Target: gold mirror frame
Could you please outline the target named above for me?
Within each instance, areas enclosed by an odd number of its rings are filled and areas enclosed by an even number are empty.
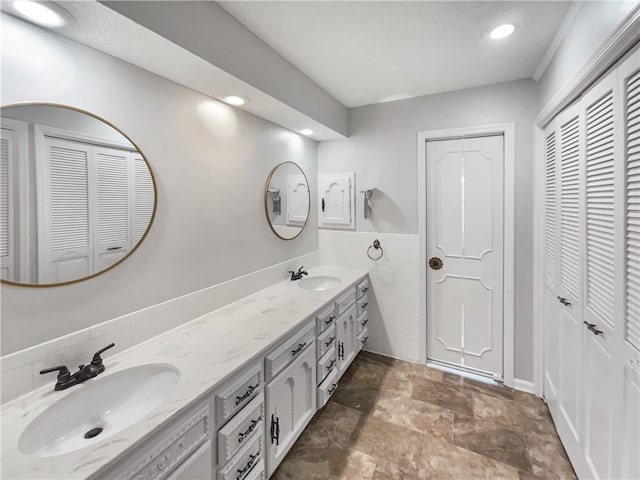
[[[145,240],[154,222],[156,216],[158,196],[157,184],[154,172],[146,156],[138,146],[126,133],[109,121],[98,115],[78,107],[52,102],[40,102],[33,101],[29,102],[20,102],[12,103],[0,106],[0,118],[2,117],[1,113],[4,109],[12,107],[37,106],[46,106],[63,108],[81,113],[89,116],[106,124],[115,130],[130,142],[140,155],[145,162],[149,170],[152,181],[154,194],[154,201],[152,214],[148,225],[144,233],[140,239],[127,255],[108,267],[91,275],[77,279],[59,283],[41,284],[30,284],[0,279],[0,284],[32,288],[46,288],[70,285],[91,279],[103,274],[113,269],[129,258],[139,247]]]
[[[279,238],[287,241],[289,240],[293,240],[301,235],[307,225],[309,217],[311,204],[309,182],[303,169],[296,163],[292,161],[284,161],[273,167],[267,178],[264,189],[264,210],[268,225],[274,234]],[[308,206],[306,218],[304,223],[301,227],[299,232],[294,236],[290,238],[282,237],[274,228],[269,217],[268,198],[268,189],[272,178],[277,169],[286,164],[292,164],[298,168],[302,174],[308,187]]]

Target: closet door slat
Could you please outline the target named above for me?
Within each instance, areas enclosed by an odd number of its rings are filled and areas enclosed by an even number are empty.
[[[614,150],[614,116],[613,93],[610,89],[599,99],[587,107],[586,112],[586,263],[587,306],[613,327],[615,322],[615,299],[612,288],[615,283],[615,245]]]
[[[556,135],[554,131],[546,137],[545,147],[545,216],[544,229],[545,252],[544,256],[545,280],[552,290],[555,288],[556,274],[556,225],[557,217],[556,210],[557,206],[556,177]]]
[[[625,113],[626,135],[625,141],[626,165],[626,196],[626,309],[626,327],[625,336],[626,340],[640,351],[640,70],[627,79],[625,87]]]
[[[576,298],[580,298],[581,277],[580,258],[580,153],[580,130],[579,117],[577,115],[560,127],[560,251],[560,282],[562,287]]]

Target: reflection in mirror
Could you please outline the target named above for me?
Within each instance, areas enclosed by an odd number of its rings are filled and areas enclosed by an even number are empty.
[[[278,237],[287,240],[297,237],[305,227],[309,213],[310,203],[309,187],[306,176],[302,170],[296,163],[288,161],[275,166],[267,180],[265,188],[265,212],[272,230]]]
[[[69,283],[93,276],[112,268],[133,252],[146,235],[154,218],[156,202],[155,181],[146,159],[133,143],[111,124],[93,115],[71,107],[48,104],[18,104],[1,108],[0,229],[1,279],[5,282],[37,286],[49,286]]]

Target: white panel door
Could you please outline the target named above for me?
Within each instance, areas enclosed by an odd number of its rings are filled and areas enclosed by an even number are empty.
[[[306,222],[309,209],[309,187],[304,175],[287,175],[287,225],[302,225]]]
[[[91,155],[91,146],[77,142],[45,137],[44,142],[44,154],[37,157],[37,168],[39,227],[38,242],[39,246],[38,265],[39,283],[58,283],[85,277],[93,273],[93,257],[92,253],[90,215],[92,204],[89,193],[89,180],[93,175],[90,159]]]
[[[131,220],[130,165],[130,151],[99,147],[93,147],[93,159],[95,163],[95,183],[91,182],[96,208],[93,220],[95,226],[94,247],[94,272],[100,272],[125,257],[129,252],[132,246]]]
[[[428,235],[427,256],[430,260],[427,277],[428,313],[428,355],[430,359],[455,364],[501,376],[503,375],[503,252],[504,146],[503,135],[486,137],[427,142],[427,213]]]
[[[318,176],[318,211],[319,225],[324,227],[351,228],[355,228],[354,215],[354,174],[322,174]]]
[[[15,156],[14,131],[2,127],[0,141],[0,273],[0,278],[7,280],[15,280],[16,255],[15,250],[15,235],[16,231],[15,218],[15,206],[13,187],[16,184],[15,179]]]

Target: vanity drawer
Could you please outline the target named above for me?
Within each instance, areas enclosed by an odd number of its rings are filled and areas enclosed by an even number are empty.
[[[238,450],[252,439],[253,435],[261,435],[263,428],[263,420],[264,404],[263,395],[261,393],[255,398],[218,432],[218,463],[222,465],[229,461]]]
[[[336,329],[335,324],[317,337],[317,358],[321,357],[335,344],[336,334]]]
[[[332,370],[334,370],[337,362],[336,348],[334,344],[331,347],[317,363],[317,375],[318,383],[321,383]]]
[[[266,372],[267,380],[273,378],[282,370],[298,355],[302,352],[307,345],[315,341],[315,325],[310,322],[290,338],[282,343],[279,347],[266,356]]]
[[[369,283],[368,279],[366,279],[357,284],[356,289],[356,298],[359,299],[364,295],[366,294],[369,288]]]
[[[233,381],[221,389],[216,395],[216,409],[218,425],[222,426],[262,391],[263,382],[262,367],[259,362],[246,369],[243,373],[236,376]]]
[[[336,299],[336,315],[339,316],[343,314],[355,301],[355,289],[351,288],[348,289]]]
[[[149,442],[153,445],[146,450],[135,452],[135,460],[128,465],[125,459],[123,470],[118,467],[107,474],[109,478],[121,478],[127,480],[146,480],[167,478],[168,474],[203,445],[211,438],[211,424],[209,404],[208,401],[195,410],[195,412],[180,420],[177,424],[170,428],[157,439]]]
[[[331,374],[325,378],[325,379],[320,385],[317,390],[317,404],[318,409],[322,408],[327,402],[331,396],[337,388],[338,384],[338,371],[334,368]]]
[[[257,435],[254,439],[235,455],[231,461],[224,466],[218,469],[217,480],[244,480],[250,478],[261,478],[252,476],[254,468],[259,470],[262,463],[263,457],[263,446],[262,435]]]
[[[336,318],[336,307],[333,303],[329,308],[325,309],[320,313],[316,315],[316,319],[317,333],[320,334],[332,324]]]
[[[356,343],[356,347],[358,351],[362,350],[364,346],[368,339],[368,328],[365,327],[360,334],[358,334]]]
[[[368,317],[368,313],[365,309],[364,311],[359,317],[358,315],[356,325],[357,331],[358,336],[367,325],[369,321]]]
[[[365,294],[362,298],[358,299],[356,306],[356,316],[359,316],[365,311],[368,304],[368,296],[366,295]]]

